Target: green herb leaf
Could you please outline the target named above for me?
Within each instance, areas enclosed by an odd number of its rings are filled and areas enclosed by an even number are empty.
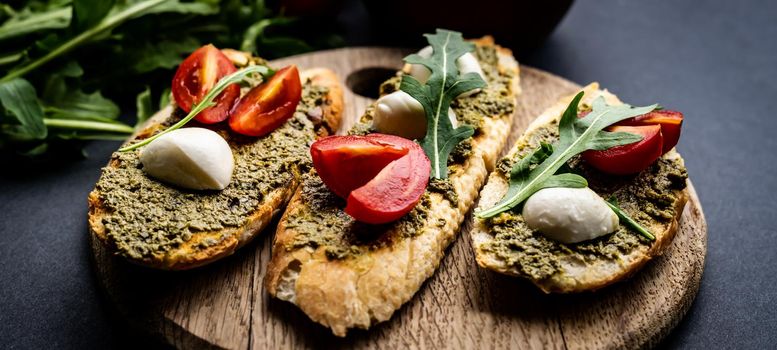
[[[523,171],[518,171],[520,178],[514,178],[515,171],[511,172],[510,187],[506,196],[493,207],[475,214],[481,218],[492,217],[519,205],[537,191],[546,187],[545,182],[552,178],[561,167],[574,156],[588,150],[603,150],[613,147],[633,143],[643,139],[638,135],[620,132],[607,132],[602,130],[606,127],[625,119],[652,111],[656,105],[634,108],[625,104],[612,106],[605,103],[604,99],[600,97],[594,101],[592,111],[585,117],[580,120],[577,116],[578,104],[584,93],[580,92],[575,97],[564,112],[559,123],[559,140],[553,145],[553,152],[527,174]],[[523,160],[517,163],[515,167],[522,166]],[[534,151],[532,157],[538,152]]]
[[[548,188],[562,187],[569,188],[583,188],[588,186],[587,180],[581,176],[577,174],[571,173],[555,174],[542,182],[539,189]]]
[[[70,119],[80,119],[98,121],[112,120],[117,118],[119,114],[119,108],[114,102],[102,96],[100,90],[87,94],[72,84],[77,81],[71,78],[78,78],[83,75],[83,71],[79,64],[73,61],[69,61],[56,71],[50,74],[46,82],[43,94],[41,99],[44,105],[44,111],[47,118]]]
[[[143,15],[165,13],[194,14],[192,15],[211,15],[219,13],[220,8],[219,5],[220,0],[202,0],[187,2],[182,2],[179,0],[167,0],[158,6],[151,7],[139,15]],[[143,2],[141,1],[135,0],[134,2]]]
[[[655,241],[655,236],[643,227],[621,209],[620,209],[616,198],[612,197],[605,203],[616,213],[620,220],[620,221],[630,228],[636,231],[651,241]]]
[[[151,116],[154,112],[152,105],[151,96],[151,91],[147,86],[144,91],[137,95],[136,100],[136,110],[137,108],[135,129],[139,129]]]
[[[117,133],[130,134],[135,131],[133,128],[127,125],[113,121],[104,122],[103,121],[68,119],[54,119],[44,118],[44,123],[48,128],[64,129],[76,131],[81,131],[110,132]]]
[[[485,87],[485,83],[479,75],[473,72],[460,76],[455,62],[458,58],[466,53],[474,50],[474,44],[464,41],[461,33],[439,29],[435,33],[425,35],[434,52],[428,59],[415,54],[405,57],[405,61],[410,64],[422,64],[432,72],[425,85],[409,75],[403,75],[400,88],[421,103],[425,111],[427,122],[427,134],[420,143],[431,162],[432,169],[431,178],[447,178],[447,161],[450,153],[457,144],[475,133],[471,126],[464,125],[454,129],[448,117],[447,112],[452,100],[462,93],[477,88]]]
[[[164,40],[157,42],[145,42],[128,53],[133,58],[129,60],[133,62],[132,69],[138,73],[146,73],[160,68],[167,69],[175,68],[187,55],[201,46],[201,43],[193,37],[189,36],[185,36],[171,40]]]
[[[2,66],[14,63],[26,57],[28,51],[24,50],[19,52],[7,54],[3,54],[0,58],[0,66]]]
[[[162,109],[170,105],[171,94],[171,90],[168,86],[167,88],[165,88],[160,96],[159,102],[158,109]]]
[[[257,48],[256,46],[257,40],[262,34],[266,28],[270,26],[272,23],[270,19],[264,19],[257,22],[247,28],[243,36],[243,40],[241,44],[240,50],[255,53]]]
[[[114,5],[115,1],[113,0],[73,0],[73,19],[71,26],[78,31],[90,28],[100,22],[108,13]]]
[[[4,82],[0,82],[0,102],[5,110],[7,116],[13,116],[18,121],[20,125],[8,125],[5,132],[12,135],[16,138],[23,138],[42,139],[46,137],[47,131],[43,121],[43,111],[37,99],[35,88],[25,79],[18,78]]]
[[[130,19],[142,14],[146,13],[155,7],[169,0],[147,0],[129,3],[126,7],[116,8],[112,9],[110,15],[106,17],[93,27],[66,41],[50,51],[46,55],[13,70],[1,79],[0,82],[7,81],[20,77],[79,46],[97,37],[104,35],[112,29]]]
[[[539,147],[516,163],[511,170],[510,177],[510,184],[506,198],[513,196],[524,187],[526,182],[530,179],[530,174],[532,167],[543,162],[553,154],[553,145],[543,142],[541,142]],[[586,179],[579,175],[571,173],[553,175],[542,183],[537,190],[545,188],[558,187],[580,188],[588,186]]]
[[[151,137],[145,139],[137,143],[119,149],[119,152],[125,152],[136,149],[148,144],[157,138],[169,132],[182,127],[203,110],[213,105],[213,100],[227,87],[232,84],[239,83],[246,80],[250,74],[260,74],[264,76],[273,73],[270,69],[264,66],[249,66],[224,77],[218,81],[214,87],[205,95],[201,101],[194,105],[188,114],[175,124]]]
[[[71,6],[65,6],[63,7],[54,7],[38,12],[34,12],[29,8],[24,9],[3,23],[0,27],[0,40],[3,40],[20,36],[30,33],[39,32],[44,30],[65,28],[69,26],[71,19]]]

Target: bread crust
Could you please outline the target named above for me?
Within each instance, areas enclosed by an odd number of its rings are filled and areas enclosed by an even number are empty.
[[[329,260],[324,252],[326,247],[287,249],[299,233],[287,225],[290,219],[306,208],[299,189],[292,199],[279,223],[273,245],[272,256],[265,282],[268,291],[271,295],[295,304],[303,310],[312,320],[330,328],[335,335],[345,336],[348,329],[356,327],[365,329],[376,323],[388,320],[396,310],[416,293],[424,281],[431,276],[439,265],[447,246],[453,241],[466,214],[473,205],[479,189],[483,185],[489,170],[494,168],[496,157],[506,143],[513,116],[509,114],[485,118],[481,134],[473,140],[473,153],[462,166],[451,173],[450,178],[458,195],[458,205],[454,207],[438,193],[430,193],[431,208],[420,234],[398,240],[389,245],[342,260]],[[516,97],[520,91],[518,77],[519,68],[510,51],[497,46],[500,62],[500,69],[512,71],[515,78],[510,88]],[[478,45],[495,45],[492,38],[487,37],[474,41]]]
[[[562,259],[560,271],[546,279],[541,280],[529,279],[538,287],[546,293],[570,293],[596,290],[630,277],[653,258],[662,254],[670,244],[678,228],[678,223],[688,199],[687,189],[672,191],[676,199],[673,205],[676,216],[664,224],[656,223],[646,228],[655,235],[656,239],[650,246],[641,245],[630,253],[621,257],[618,261],[606,259],[599,259],[592,262],[583,262],[571,259]],[[483,247],[495,238],[484,221],[473,216],[473,228],[470,233],[477,261],[480,266],[503,274],[524,277],[516,266],[509,266],[506,262]],[[563,98],[544,112],[530,124],[522,137],[518,139],[507,157],[513,157],[520,148],[528,143],[527,135],[553,122],[558,120],[575,95],[571,95]],[[485,187],[481,192],[477,210],[489,208],[501,199],[507,191],[509,180],[500,172],[492,172]],[[620,100],[614,95],[606,91],[599,90],[599,83],[592,83],[582,89],[584,93],[581,103],[590,103],[601,95],[610,104],[621,104]],[[674,149],[662,156],[667,159],[682,159]]]
[[[162,253],[158,253],[143,259],[127,259],[136,264],[153,268],[169,270],[185,270],[208,264],[231,254],[251,240],[268,225],[272,219],[287,202],[299,184],[300,175],[296,174],[289,183],[267,194],[256,209],[248,216],[244,225],[220,230],[197,232],[193,233],[191,239],[181,244],[175,249]],[[329,87],[327,99],[329,103],[322,106],[322,126],[318,132],[319,136],[329,135],[329,130],[336,130],[342,118],[343,104],[343,93],[338,77],[330,69],[314,68],[300,72],[302,82],[309,79],[313,85]],[[112,252],[116,252],[116,246],[107,238],[102,219],[110,214],[109,209],[105,207],[100,199],[100,193],[96,188],[88,195],[88,219],[90,234],[101,242]],[[171,116],[175,106],[170,105],[156,113],[139,132],[129,140],[146,137],[157,131]],[[209,245],[198,244],[206,240],[215,240],[217,244]],[[112,161],[106,166],[111,167],[117,166]]]

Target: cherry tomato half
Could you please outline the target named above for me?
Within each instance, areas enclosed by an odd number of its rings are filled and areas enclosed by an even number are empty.
[[[663,138],[663,146],[662,153],[665,153],[675,147],[679,140],[680,136],[683,119],[683,115],[681,112],[668,110],[658,110],[619,122],[617,125],[635,126],[656,125],[660,125]]]
[[[276,72],[270,80],[253,88],[237,102],[229,118],[229,124],[232,130],[238,133],[250,136],[263,136],[271,132],[280,126],[292,116],[301,98],[302,88],[298,70],[295,65],[290,65]]]
[[[645,169],[658,159],[662,154],[663,139],[660,125],[648,125],[644,126],[611,126],[607,130],[613,132],[627,132],[643,136],[643,140],[634,143],[618,146],[602,151],[587,151],[583,153],[583,159],[597,169],[607,173],[619,175],[624,175],[637,173]]]
[[[185,59],[178,68],[172,82],[172,93],[177,105],[186,112],[190,111],[193,105],[199,102],[221,78],[236,71],[235,67],[223,53],[213,45],[209,44],[198,49]],[[194,118],[198,121],[207,124],[217,123],[226,119],[234,103],[240,95],[240,87],[236,84],[231,84],[214,99],[214,105],[202,111]]]
[[[322,180],[330,190],[342,198],[347,199],[351,191],[364,185],[372,179],[391,162],[402,157],[408,153],[408,149],[400,146],[393,142],[382,142],[378,139],[359,136],[331,136],[319,140],[313,143],[310,150],[314,166]]]
[[[382,224],[397,220],[411,211],[420,200],[427,186],[431,169],[430,162],[420,146],[414,142],[393,135],[373,134],[366,137],[378,138],[383,141],[396,140],[408,149],[408,153],[402,157],[391,162],[372,179],[363,186],[352,191],[348,197],[345,212],[358,221],[373,224]]]
[[[348,201],[344,211],[358,221],[373,224],[380,224],[397,220],[412,210],[421,198],[427,185],[431,169],[430,162],[419,145],[414,142],[397,136],[380,134],[371,134],[364,136],[331,136],[315,142],[311,147],[313,162],[317,172],[329,189]]]

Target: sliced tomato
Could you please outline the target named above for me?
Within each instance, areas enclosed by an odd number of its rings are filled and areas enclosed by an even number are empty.
[[[378,134],[370,134],[365,136],[333,136],[322,139],[314,143],[311,148],[311,154],[316,171],[329,189],[347,201],[345,212],[358,221],[373,224],[381,224],[396,220],[411,211],[421,198],[427,185],[431,168],[430,163],[422,148],[413,141],[392,135]]]
[[[668,110],[658,110],[619,122],[617,125],[635,126],[654,125],[660,125],[663,138],[663,146],[662,153],[665,153],[675,147],[679,140],[680,136],[683,119],[683,115],[681,112]]]
[[[172,82],[172,93],[177,105],[186,112],[190,111],[193,105],[201,101],[205,96],[221,78],[236,71],[235,67],[223,53],[213,45],[209,44],[198,49],[185,59],[178,68]],[[236,84],[231,84],[214,99],[214,105],[202,111],[195,117],[197,121],[208,124],[216,123],[226,119],[234,103],[240,95],[240,87]]]
[[[232,130],[238,133],[250,136],[264,136],[279,127],[293,115],[301,98],[302,88],[298,70],[295,65],[290,65],[276,72],[270,80],[253,88],[244,96],[236,104],[229,118],[229,124]]]
[[[384,168],[393,161],[400,158],[408,153],[408,149],[394,140],[387,142],[374,137],[350,136],[331,136],[319,140],[313,143],[310,150],[314,166],[322,180],[332,192],[343,198],[347,199],[351,191],[364,185],[372,179]]]
[[[409,142],[409,152],[402,157],[391,162],[384,168],[371,180],[364,185],[352,191],[348,197],[345,212],[358,221],[373,224],[382,224],[397,220],[411,211],[420,200],[427,186],[431,169],[430,162],[420,146],[410,140],[402,139]],[[396,136],[382,135],[380,137],[388,137],[397,138]]]
[[[624,175],[637,173],[645,169],[655,161],[662,155],[663,138],[660,125],[648,125],[644,126],[613,126],[608,128],[607,131],[618,132],[626,132],[641,135],[644,139],[634,143],[615,147],[601,151],[587,151],[583,153],[583,159],[597,169],[607,173],[619,175]]]

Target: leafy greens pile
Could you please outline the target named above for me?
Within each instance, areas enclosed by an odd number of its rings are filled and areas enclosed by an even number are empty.
[[[450,153],[457,144],[474,134],[474,129],[467,124],[454,129],[447,112],[452,101],[460,94],[473,89],[485,87],[486,83],[477,73],[470,73],[460,76],[456,62],[458,58],[466,53],[474,50],[474,44],[464,41],[461,33],[439,29],[435,33],[425,35],[433,49],[433,53],[428,59],[416,54],[409,55],[405,59],[406,63],[423,65],[431,71],[431,75],[424,85],[410,75],[403,75],[400,88],[421,103],[425,111],[427,122],[427,134],[421,142],[421,146],[430,160],[432,169],[431,177],[441,179],[447,178],[447,161]]]
[[[269,58],[282,56],[340,44],[339,37],[320,31],[301,32],[296,30],[299,21],[273,13],[261,0],[35,0],[0,5],[0,150],[35,156],[62,144],[73,144],[72,140],[109,139],[122,140],[134,131],[134,127],[119,121],[120,106],[137,106],[137,124],[141,123],[153,113],[152,90],[160,106],[167,105],[169,84],[174,69],[184,57],[205,43],[253,52]]]

